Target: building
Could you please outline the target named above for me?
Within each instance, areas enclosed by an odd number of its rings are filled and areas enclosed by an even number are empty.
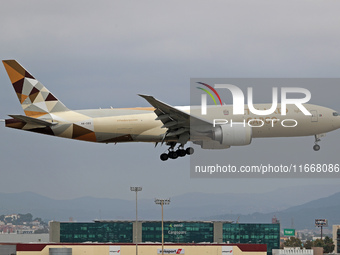
[[[2,245],[0,243],[0,254],[12,255],[62,255],[85,255],[83,254],[92,255],[116,255],[136,255],[136,245],[132,244],[114,244],[92,243],[76,244],[64,243],[54,244],[50,243],[40,244],[21,244],[10,245],[6,244]],[[197,255],[221,255],[225,254],[232,255],[266,255],[266,245],[260,244],[166,244],[164,247],[164,254],[174,254]],[[138,255],[144,255],[161,254],[161,244],[138,244]]]
[[[323,248],[321,247],[314,247],[311,249],[302,249],[298,247],[286,247],[283,249],[273,249],[273,255],[323,255]]]
[[[304,249],[292,247],[286,247],[283,249],[273,249],[273,255],[313,255],[313,250],[311,249]]]
[[[268,253],[270,255],[272,254],[272,249],[279,249],[280,243],[280,224],[241,224],[222,221],[164,221],[164,243],[183,244],[215,243],[220,244],[224,243],[243,244],[266,244]],[[109,242],[116,243],[157,243],[161,242],[161,221],[140,221],[136,223],[135,221],[96,221],[83,223],[71,222],[50,222],[50,242],[74,243],[95,242],[105,243]]]
[[[332,237],[335,246],[334,249],[334,253],[340,253],[340,225],[333,225],[333,239]]]
[[[42,234],[29,234],[25,233],[27,234],[0,234],[0,243],[18,243],[37,242],[48,242],[49,240],[49,234],[46,233]]]

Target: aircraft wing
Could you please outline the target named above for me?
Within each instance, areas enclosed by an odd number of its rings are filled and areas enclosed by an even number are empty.
[[[158,100],[152,96],[146,95],[141,95],[140,93],[139,97],[140,96],[147,100],[155,109],[154,111],[157,116],[156,120],[160,120],[163,124],[162,128],[167,128],[168,130],[166,134],[167,137],[172,136],[179,136],[186,133],[191,134],[189,133],[194,131],[201,132],[206,132],[210,131],[213,127],[213,123],[197,117],[190,114],[167,104]]]

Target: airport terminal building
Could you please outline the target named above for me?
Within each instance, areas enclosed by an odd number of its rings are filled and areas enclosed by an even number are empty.
[[[272,255],[272,249],[279,249],[280,243],[280,223],[269,224],[232,223],[227,221],[164,221],[164,242],[168,244],[224,244],[266,244],[268,255]],[[89,242],[130,244],[138,242],[139,244],[156,243],[161,243],[161,221],[137,221],[137,225],[135,221],[110,221],[78,222],[58,222],[52,221],[50,224],[50,242],[61,243],[80,243]]]
[[[135,255],[136,253],[136,244],[113,243],[62,243],[28,243],[6,244],[0,244],[0,254],[3,255],[85,255]],[[266,255],[266,245],[260,244],[166,244],[164,247],[164,254],[204,255],[254,255]],[[138,244],[138,255],[153,255],[162,254],[162,248],[161,244],[147,243]]]

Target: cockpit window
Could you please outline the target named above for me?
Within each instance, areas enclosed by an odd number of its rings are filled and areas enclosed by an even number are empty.
[[[333,112],[333,116],[340,116],[340,114],[337,112]]]

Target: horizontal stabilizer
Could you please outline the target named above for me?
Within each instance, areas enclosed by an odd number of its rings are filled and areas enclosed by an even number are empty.
[[[40,126],[52,126],[57,124],[58,123],[54,123],[43,120],[30,117],[21,115],[8,115],[11,117],[18,120],[25,122],[29,124]]]

